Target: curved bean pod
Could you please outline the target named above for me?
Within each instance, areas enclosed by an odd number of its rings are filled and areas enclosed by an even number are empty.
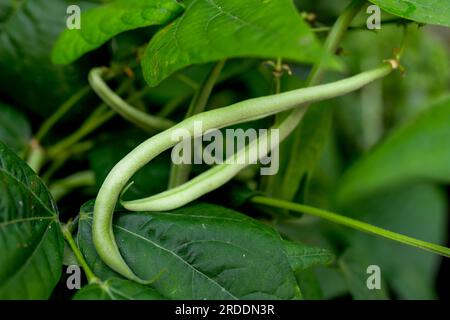
[[[377,68],[340,81],[308,88],[299,89],[275,95],[246,100],[226,107],[197,114],[150,138],[137,147],[126,156],[110,171],[99,192],[95,203],[93,227],[93,238],[94,244],[101,258],[112,268],[127,278],[140,282],[145,282],[134,274],[123,259],[115,241],[112,226],[112,220],[115,207],[124,188],[135,173],[155,157],[178,143],[172,139],[172,134],[179,129],[187,130],[194,137],[194,124],[197,120],[202,122],[203,130],[202,134],[208,130],[221,128],[236,124],[263,118],[307,103],[320,101],[347,94],[389,74],[395,67],[395,63],[391,62]],[[217,188],[225,183],[247,165],[224,164],[216,166],[184,184],[174,189],[144,199],[122,202],[126,208],[132,210],[169,210],[177,208]],[[280,127],[280,140],[284,139],[295,127],[299,121],[288,117]],[[238,153],[238,157],[245,156],[246,151],[252,154],[259,142],[254,141],[245,149]]]
[[[108,86],[103,80],[102,75],[107,72],[108,69],[104,67],[100,67],[94,68],[89,72],[88,80],[92,88],[101,99],[110,107],[124,118],[144,130],[150,132],[157,132],[165,130],[171,127],[175,124],[173,121],[163,118],[150,115],[137,109],[129,104],[112,90]]]

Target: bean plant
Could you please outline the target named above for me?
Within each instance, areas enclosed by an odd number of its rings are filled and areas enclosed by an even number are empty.
[[[450,5],[447,1],[395,0],[82,0],[0,0],[0,299],[98,299],[102,300],[211,299],[435,299],[448,294],[449,252],[448,244],[448,184],[450,180],[450,68],[449,49]],[[226,133],[232,128],[236,133],[255,128],[263,133],[233,151],[223,163],[175,163],[173,155],[180,141],[173,138],[180,131],[188,133],[189,160],[206,155],[194,145],[209,135]],[[263,159],[277,161],[277,174],[262,175]]]

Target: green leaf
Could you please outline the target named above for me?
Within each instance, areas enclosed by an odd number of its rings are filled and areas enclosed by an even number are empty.
[[[73,62],[84,54],[99,47],[115,36],[126,31],[149,26],[166,24],[175,18],[183,9],[181,5],[175,0],[116,0],[85,12],[81,16],[81,29],[66,29],[61,35],[56,43],[52,53],[52,62],[59,64],[67,64]]]
[[[353,249],[347,249],[338,261],[338,265],[341,272],[350,292],[355,300],[384,300],[389,298],[386,284],[383,280],[384,271],[381,271],[381,289],[376,289],[370,290],[367,285],[367,279],[371,275],[367,273],[367,267],[373,264],[373,259],[370,248],[366,248],[366,250],[360,251]]]
[[[160,275],[152,285],[163,296],[173,299],[297,299],[302,297],[285,250],[285,243],[274,230],[255,220],[229,209],[207,204],[198,204],[171,212],[133,213],[122,212],[114,221],[114,230],[119,249],[130,268],[141,278],[150,279]],[[78,238],[82,251],[86,252],[88,241],[80,241],[90,228],[91,221],[92,203],[87,203],[82,209],[80,224],[82,231]],[[98,269],[101,265],[97,264],[92,267],[94,273],[99,274]],[[304,265],[313,264],[309,259]],[[86,256],[88,263],[92,256]],[[300,248],[299,253],[305,253]],[[296,260],[297,266],[301,264]]]
[[[58,106],[86,83],[86,75],[88,68],[86,61],[77,65],[65,66],[56,66],[51,63],[50,58],[51,49],[57,36],[63,29],[66,23],[66,9],[71,4],[88,4],[84,2],[65,0],[56,1],[40,0],[26,0],[20,1],[0,0],[2,6],[6,3],[9,8],[8,13],[0,23],[0,84],[0,93],[8,97],[18,106],[42,115],[50,115]]]
[[[149,85],[155,86],[168,76],[180,69],[193,64],[199,64],[234,57],[276,58],[281,57],[298,62],[312,63],[322,59],[324,53],[317,40],[307,25],[300,17],[291,0],[191,0],[187,1],[185,13],[155,35],[146,50],[142,63],[144,76]],[[337,63],[328,56],[324,62],[329,66],[338,67]]]
[[[0,102],[0,140],[4,143],[15,152],[18,153],[23,152],[27,146],[31,138],[31,130],[30,125],[28,121],[24,115],[20,112]]]
[[[1,254],[0,267],[0,299],[48,299],[60,277],[62,264],[64,244],[59,224],[56,206],[49,192],[43,183],[27,165],[2,143],[0,141],[0,250]]]
[[[450,182],[450,125],[450,95],[434,104],[428,109],[410,122],[396,130],[385,139],[385,141],[355,163],[343,177],[338,193],[338,202],[343,204],[375,192],[386,187],[400,184],[417,179],[425,179],[446,182]]]
[[[437,187],[430,184],[409,184],[401,187],[391,188],[354,203],[344,210],[351,215],[372,224],[397,232],[430,242],[441,244],[445,243],[445,237],[446,216],[448,211],[445,193]],[[441,258],[434,254],[387,240],[358,232],[347,234],[350,247],[366,254],[369,264],[378,265],[381,270],[382,279],[386,281],[399,299],[436,299],[436,294],[434,290],[436,278]]]
[[[394,15],[423,23],[436,24],[450,27],[450,2],[441,0],[369,0],[373,3],[380,6],[384,10]]]
[[[286,252],[288,259],[293,270],[296,272],[302,271],[317,265],[325,265],[330,264],[333,260],[333,256],[331,252],[326,249],[313,247],[299,244],[288,241],[284,241],[284,248]]]
[[[102,282],[89,284],[78,291],[73,298],[75,300],[160,300],[165,299],[153,289],[147,286],[141,285],[131,281],[116,278],[112,278]]]

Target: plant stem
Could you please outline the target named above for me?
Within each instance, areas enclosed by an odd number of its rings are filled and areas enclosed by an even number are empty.
[[[27,163],[33,171],[37,174],[39,174],[40,170],[42,167],[45,161],[45,154],[44,150],[37,140],[33,139],[32,139],[30,143],[30,150],[29,154],[27,158]]]
[[[210,96],[220,74],[225,64],[225,59],[217,63],[211,71],[199,89],[194,96],[187,112],[185,118],[188,118],[196,114],[203,112],[205,109]],[[170,174],[168,186],[169,189],[176,187],[182,184],[188,180],[189,176],[192,166],[191,164],[172,164]],[[195,149],[194,152],[198,152]]]
[[[89,283],[96,283],[100,281],[99,279],[93,272],[90,268],[81,252],[75,242],[69,229],[67,225],[61,225],[61,229],[64,237],[74,254],[77,260],[83,269],[85,273]]]
[[[83,172],[78,172],[62,179],[54,182],[50,185],[49,189],[55,201],[58,201],[73,190],[80,187],[89,187],[95,185],[95,174],[91,171],[81,171]]]
[[[259,189],[265,194],[270,196],[275,188],[274,187],[275,182],[277,179],[277,175],[266,175],[261,177],[259,183]],[[282,69],[282,58],[278,57],[276,62],[273,73],[274,89],[274,93],[277,94],[281,92],[281,78],[283,70]],[[282,122],[282,121],[287,114],[281,113],[276,114],[274,118],[276,123]],[[287,113],[290,114],[289,110]]]
[[[412,23],[418,23],[416,22],[407,20],[403,18],[395,18],[391,19],[387,19],[383,21],[380,23],[384,25],[389,24],[393,24],[406,25]],[[316,33],[329,32],[332,28],[333,27],[325,26],[321,26],[319,27],[311,28],[312,31]],[[350,31],[359,30],[367,30],[367,25],[365,24],[361,24],[363,25],[353,26],[349,26],[348,30]]]
[[[41,141],[46,135],[63,116],[78,102],[90,92],[90,86],[85,86],[77,92],[67,100],[58,108],[56,112],[51,115],[42,125],[34,137],[37,141]]]
[[[41,177],[45,182],[48,182],[55,172],[59,170],[69,158],[75,155],[89,151],[94,145],[93,141],[87,140],[89,141],[84,141],[74,145],[67,151],[54,158],[51,164],[44,173]]]
[[[450,257],[450,248],[417,239],[397,233],[360,221],[350,218],[328,211],[304,205],[278,199],[259,196],[255,196],[249,200],[256,204],[260,204],[307,214],[314,216],[342,225],[367,233],[377,235],[392,240],[432,252],[446,257]]]
[[[173,114],[174,110],[175,111],[186,101],[193,95],[193,92],[186,92],[185,94],[179,95],[174,97],[164,105],[161,109],[157,114],[158,117],[168,117]]]
[[[53,146],[48,148],[48,157],[53,158],[59,156],[75,144],[91,133],[110,119],[116,114],[108,108],[105,104],[102,104],[96,111],[95,110],[82,125],[81,127],[70,135]]]
[[[293,185],[298,187],[301,183],[303,176],[298,174],[298,161],[297,152],[291,152],[291,150],[300,150],[302,141],[302,131],[299,125],[311,104],[305,104],[303,108],[298,108],[290,112],[286,119],[280,124],[280,128],[287,126],[294,127],[292,134],[292,144],[288,150],[284,150],[284,153],[290,154],[286,168],[283,174],[278,181],[281,188],[275,188],[275,178],[268,181],[272,184],[266,184],[266,190],[267,194],[282,197],[291,201],[297,190],[292,190]],[[329,53],[334,54],[337,50],[350,25],[354,18],[360,11],[365,3],[365,0],[352,0],[348,6],[336,21],[325,42],[325,51]],[[321,83],[325,72],[321,62],[314,64],[307,81],[307,87],[311,87]],[[281,148],[286,147],[284,144]]]
[[[71,147],[75,144],[94,131],[99,127],[105,123],[115,115],[115,112],[109,109],[105,103],[102,103],[84,122],[79,129],[74,132],[56,144],[48,148],[47,154],[49,158],[54,158],[62,154],[67,152],[67,149]],[[118,94],[125,92],[130,83],[126,81],[122,82],[117,90]]]

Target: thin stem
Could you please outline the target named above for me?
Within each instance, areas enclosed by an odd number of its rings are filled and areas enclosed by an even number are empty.
[[[360,221],[350,218],[328,211],[304,205],[278,199],[259,196],[255,196],[249,200],[256,204],[260,204],[307,214],[314,216],[342,225],[367,233],[372,234],[405,244],[429,251],[446,257],[450,257],[450,248],[417,239],[397,233]]]
[[[72,146],[70,149],[65,152],[60,154],[54,158],[52,162],[43,175],[41,176],[44,181],[48,182],[51,177],[60,169],[69,158],[69,157],[89,151],[94,145],[93,141],[87,141],[81,142]]]
[[[83,255],[76,244],[69,229],[66,225],[61,225],[61,229],[64,237],[74,254],[77,260],[83,269],[85,273],[89,283],[96,283],[100,281],[99,279],[93,272],[85,260]]]
[[[241,63],[228,66],[226,72],[222,71],[216,82],[218,84],[226,81],[237,76],[238,75],[245,72],[257,63],[253,60],[248,61],[244,60],[239,62]],[[156,116],[163,117],[168,117],[179,107],[192,96],[193,96],[196,90],[198,90],[199,85],[196,85],[196,89],[185,93],[171,99],[160,111]]]
[[[417,23],[418,22],[408,20],[401,18],[394,18],[392,19],[387,19],[383,21],[381,21],[381,24],[385,25],[392,24],[405,25],[413,23]],[[332,27],[326,26],[321,26],[319,27],[310,28],[313,32],[318,33],[328,32],[332,30]],[[360,24],[362,25],[353,26],[349,26],[348,30],[350,31],[361,30],[367,30],[367,25],[365,24]]]
[[[187,93],[173,97],[172,99],[165,104],[157,114],[158,117],[168,117],[171,115],[185,102],[193,95],[193,92],[187,92]]]
[[[44,150],[37,140],[33,139],[32,139],[30,143],[30,150],[29,154],[27,158],[27,163],[33,171],[38,175],[45,161],[45,152]]]
[[[102,104],[85,122],[81,127],[70,135],[53,146],[48,148],[48,157],[53,158],[59,156],[67,150],[67,149],[80,141],[99,127],[105,123],[115,115],[115,113],[109,109],[106,105]]]
[[[54,158],[60,156],[65,153],[67,149],[80,141],[85,137],[94,131],[99,127],[105,123],[115,115],[115,112],[109,109],[106,104],[102,103],[83,123],[80,128],[53,146],[49,147],[47,153],[49,158]],[[125,81],[121,84],[117,90],[118,94],[125,92],[130,83]]]
[[[194,90],[198,90],[200,86],[200,85],[189,77],[184,74],[180,73],[176,74],[177,79],[184,83],[190,87]]]
[[[259,184],[259,189],[267,195],[271,195],[273,190],[275,189],[274,186],[277,179],[277,175],[265,175],[261,177]],[[283,70],[282,69],[282,57],[278,57],[276,62],[273,73],[274,89],[274,93],[277,94],[281,92],[281,78]],[[279,113],[275,115],[275,123],[279,123],[283,120],[286,115],[283,113]]]
[[[54,182],[50,185],[49,189],[55,201],[58,201],[66,195],[75,189],[82,187],[90,187],[95,185],[95,174],[91,171],[81,171],[83,172],[78,172],[62,179]]]
[[[56,112],[51,115],[42,125],[34,137],[37,141],[41,141],[60,119],[77,103],[90,92],[90,86],[85,86],[77,92],[66,101],[58,108]]]
[[[190,106],[185,117],[188,118],[196,114],[203,112],[205,109],[210,96],[215,85],[225,64],[225,59],[217,63],[211,71],[193,98]],[[169,189],[176,187],[182,184],[188,180],[189,176],[192,166],[191,164],[172,164],[170,174],[168,186]]]
[[[337,20],[330,32],[325,42],[325,52],[333,54],[336,52],[350,25],[354,18],[361,10],[365,4],[365,0],[352,0],[348,6]],[[298,176],[298,160],[294,151],[289,159],[284,174],[279,181],[282,187],[275,191],[274,185],[267,186],[266,191],[269,194],[276,194],[282,196],[295,194],[292,189],[286,190],[286,188],[291,188],[292,185],[299,185],[303,176]],[[293,129],[293,143],[290,148],[294,150],[298,150],[302,141],[300,123],[310,106],[310,102],[302,108],[293,109],[278,127],[282,130],[284,127]],[[313,67],[307,80],[307,87],[312,87],[322,82],[325,71],[321,62],[317,62]],[[288,183],[294,176],[298,181],[295,183]],[[290,200],[292,196],[286,197]],[[271,180],[273,184],[274,179]]]
[[[275,95],[276,94],[281,92],[281,85],[282,67],[282,59],[280,56],[277,60],[274,72],[275,91]]]

